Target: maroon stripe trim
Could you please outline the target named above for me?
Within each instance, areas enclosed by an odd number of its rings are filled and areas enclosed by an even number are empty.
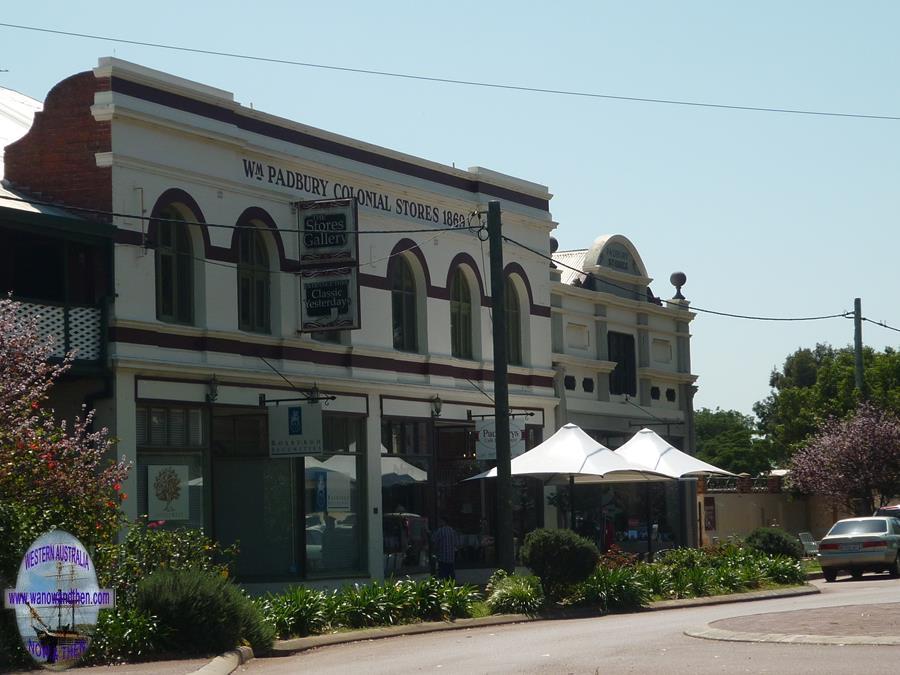
[[[248,341],[204,336],[189,336],[135,328],[111,326],[108,331],[109,341],[166,348],[223,353],[296,361],[311,362],[348,368],[359,368],[413,374],[463,378],[479,381],[493,381],[493,371],[485,368],[470,368],[423,362],[412,362],[384,357],[375,357],[356,354],[325,352],[307,348],[265,344]],[[509,380],[511,384],[552,388],[554,379],[547,377],[509,373]]]
[[[301,146],[357,161],[373,166],[437,183],[469,192],[489,195],[544,211],[549,211],[549,200],[544,199],[492,184],[464,178],[395,158],[385,156],[377,153],[268,122],[244,116],[236,111],[113,76],[110,83],[112,91],[236,126],[241,129]]]

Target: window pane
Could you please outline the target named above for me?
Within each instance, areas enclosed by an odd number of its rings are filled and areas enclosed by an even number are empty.
[[[158,252],[159,257],[159,267],[157,283],[159,284],[159,311],[161,317],[170,318],[174,317],[174,257],[170,254]]]
[[[190,322],[192,318],[192,270],[193,260],[187,255],[179,255],[177,261],[178,267],[176,275],[177,311],[177,320],[185,322]]]
[[[167,409],[153,408],[150,413],[150,444],[154,446],[166,446],[168,443],[168,413]]]
[[[364,492],[365,455],[328,455],[323,458],[304,457],[305,552],[307,576],[330,576],[365,571],[365,548],[367,544],[362,496]]]
[[[173,409],[169,411],[168,426],[169,424],[168,445],[174,447],[182,447],[186,445],[186,411],[182,409]]]

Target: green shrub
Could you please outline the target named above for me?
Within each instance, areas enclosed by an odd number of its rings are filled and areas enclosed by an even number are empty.
[[[569,586],[579,583],[588,577],[596,566],[599,554],[597,547],[589,540],[569,530],[559,530],[537,529],[526,535],[522,550],[522,560],[540,579],[545,593],[550,597],[559,597]]]
[[[160,650],[159,644],[162,632],[157,618],[145,611],[123,606],[119,606],[112,610],[102,610],[99,614],[97,623],[90,643],[90,647],[83,661],[84,665],[93,664],[110,664],[141,661],[153,659]]]
[[[532,575],[506,575],[496,579],[492,578],[492,587],[487,599],[487,603],[492,613],[519,613],[532,615],[537,613],[543,605],[544,597],[540,579]]]
[[[640,564],[635,568],[636,578],[650,596],[657,598],[669,598],[672,594],[672,576],[670,568],[662,564],[654,563],[652,564]]]
[[[715,595],[718,591],[716,575],[711,567],[704,567],[698,566],[679,569],[674,570],[673,576],[680,579],[678,586],[686,591],[685,597],[701,597]]]
[[[185,570],[159,569],[138,583],[134,591],[134,606],[157,617],[164,632],[160,637],[160,648],[163,652],[181,657],[191,655],[207,655],[232,649],[246,639],[257,654],[270,650],[275,630],[264,619],[259,609],[242,590],[223,575],[207,570],[191,569]]]
[[[797,538],[789,533],[779,528],[761,527],[753,531],[745,540],[747,546],[768,555],[784,555],[798,560],[803,557],[803,546]]]
[[[116,588],[118,604],[130,602],[132,594],[139,581],[159,569],[174,569],[178,570],[199,569],[225,576],[230,575],[230,566],[238,552],[236,544],[224,549],[197,528],[185,528],[167,529],[143,518],[131,525],[123,543],[98,546],[95,560],[100,586]]]
[[[442,613],[442,618],[447,619],[466,618],[471,616],[473,604],[480,600],[480,596],[474,587],[469,585],[458,585],[452,580],[438,581],[437,587]],[[420,614],[419,618],[428,618]]]
[[[293,586],[281,593],[268,595],[258,603],[265,618],[273,627],[278,636],[284,638],[298,636],[305,636],[320,633],[326,629],[328,624],[328,617],[326,613],[325,593],[302,586]]]
[[[799,584],[805,582],[805,575],[799,561],[793,558],[785,556],[776,556],[766,558],[762,560],[760,566],[765,577],[774,583],[781,584]]]
[[[635,567],[624,566],[611,568],[602,566],[598,566],[590,576],[578,585],[574,598],[576,604],[598,607],[604,611],[625,610],[636,609],[647,603],[649,594],[641,582]]]
[[[399,623],[402,619],[410,614],[410,609],[415,602],[412,587],[408,584],[397,584],[391,581],[383,582],[374,581],[368,584],[346,586],[335,594],[335,603],[333,607],[333,624],[350,628],[360,628]]]

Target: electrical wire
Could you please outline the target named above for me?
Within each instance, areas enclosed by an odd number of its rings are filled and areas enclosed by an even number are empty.
[[[99,215],[148,221],[167,222],[227,229],[245,229],[247,226],[192,222],[178,219],[171,219],[71,206],[59,203],[33,199],[0,195],[0,199]],[[348,231],[348,234],[394,235],[398,234],[437,233],[423,243],[430,243],[446,232],[475,231],[479,232],[487,229],[480,222],[480,213],[476,210],[469,216],[466,227],[430,228],[399,230],[362,230]],[[827,315],[800,317],[776,317],[756,316],[725,312],[691,306],[690,311],[705,313],[732,318],[763,321],[784,322],[812,321],[852,316],[852,313],[845,312]],[[555,259],[520,242],[504,235],[502,240],[520,247],[553,263],[589,277],[593,275]],[[422,246],[422,244],[415,245],[382,258],[359,263],[360,267],[370,266]],[[226,263],[190,255],[191,259],[214,265],[230,268],[234,267],[234,263]],[[631,293],[637,293],[632,289],[604,279],[604,283],[618,289]],[[863,320],[900,332],[897,328],[865,319]],[[474,216],[479,216],[479,226],[470,225]],[[484,265],[484,243],[482,239],[482,264]],[[319,268],[322,269],[338,269],[347,265],[339,265],[333,268]],[[119,242],[136,246],[142,246],[128,242]],[[271,270],[272,275],[281,270]]]
[[[0,23],[0,27],[132,45],[199,54],[325,70],[427,82],[562,96],[693,107],[724,110],[876,120],[900,121],[900,116],[881,114],[868,114],[762,106],[736,105],[674,99],[628,96],[582,91],[557,89],[421,75],[354,67],[349,67],[197,48],[154,42],[112,37],[71,31],[66,31],[8,23]]]
[[[845,312],[837,314],[802,317],[774,317],[756,316],[724,312],[691,306],[689,310],[734,318],[753,320],[786,322],[797,321],[810,321],[846,317],[852,314]],[[593,274],[564,263],[511,238],[504,235],[502,239],[507,242],[516,245],[557,265],[592,278],[596,278]],[[639,295],[634,289],[619,285],[603,278],[604,283],[620,290]]]
[[[893,327],[882,321],[877,321],[863,317],[862,316],[861,320],[881,327],[890,330],[897,332],[900,332],[900,328]]]
[[[61,203],[28,198],[0,195],[0,199],[34,205],[51,207],[71,211],[111,217],[116,217],[146,221],[170,223],[177,223],[214,228],[238,230],[246,229],[247,225],[232,225],[171,219],[88,208],[73,206]],[[474,226],[469,225],[463,227],[454,226],[442,228],[428,228],[385,230],[347,230],[347,234],[367,235],[386,234],[405,234],[443,232],[484,229],[482,225]]]

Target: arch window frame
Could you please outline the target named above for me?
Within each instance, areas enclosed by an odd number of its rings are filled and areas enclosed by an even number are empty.
[[[450,303],[451,355],[457,358],[473,360],[473,304],[470,283],[461,267],[457,267],[452,277],[449,291]]]
[[[254,226],[245,226],[238,229],[237,234],[237,290],[238,324],[240,330],[261,333],[271,333],[271,269],[268,250],[262,231]]]
[[[511,277],[507,276],[504,281],[504,303],[507,327],[506,334],[507,359],[508,365],[523,366],[521,298],[517,288]]]
[[[155,278],[156,312],[157,319],[161,321],[190,325],[194,323],[194,254],[188,222],[179,210],[175,203],[168,203],[157,211],[155,258]]]
[[[420,348],[419,339],[418,314],[418,284],[411,262],[401,255],[397,257],[390,276],[392,341],[394,349],[402,352],[418,353]]]

